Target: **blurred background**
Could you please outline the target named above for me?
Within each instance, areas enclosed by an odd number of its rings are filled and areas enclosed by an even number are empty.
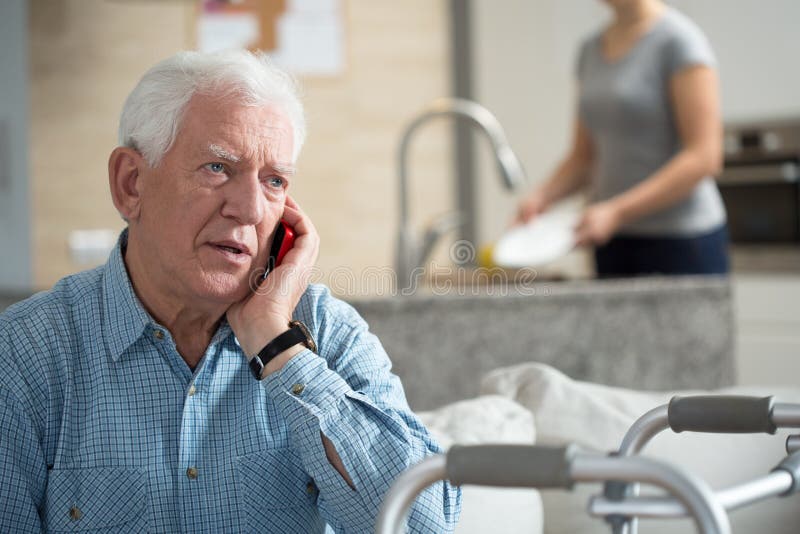
[[[117,121],[125,97],[148,67],[179,50],[251,45],[267,50],[301,79],[310,129],[292,192],[314,220],[323,240],[318,269],[322,280],[344,270],[357,273],[393,265],[399,213],[398,150],[405,127],[433,100],[447,95],[472,99],[494,112],[533,184],[544,178],[567,148],[574,109],[574,63],[580,39],[602,25],[608,14],[599,0],[308,0],[221,2],[190,0],[2,0],[0,10],[0,292],[13,296],[47,288],[64,275],[102,263],[123,224],[111,203],[107,183],[107,157],[116,144]],[[731,225],[738,381],[792,383],[800,341],[800,72],[797,65],[796,21],[800,19],[800,4],[792,0],[676,0],[668,2],[689,15],[707,34],[718,56],[726,140],[726,168],[719,180]],[[453,243],[462,238],[478,248],[496,240],[509,223],[521,195],[501,186],[486,139],[449,119],[428,122],[414,135],[408,158],[410,216],[413,227],[421,229],[438,215],[459,208],[468,222],[439,239],[432,257],[446,266],[451,260]],[[539,270],[541,280],[585,280],[593,277],[588,252],[578,249]],[[368,296],[374,287],[350,287],[357,297]]]

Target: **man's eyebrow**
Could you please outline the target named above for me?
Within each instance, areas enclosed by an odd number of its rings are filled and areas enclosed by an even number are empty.
[[[212,143],[208,145],[208,151],[217,157],[233,163],[238,163],[243,159],[239,156],[235,155],[218,145]],[[278,173],[288,176],[296,175],[296,170],[295,165],[276,163],[271,166]]]
[[[277,172],[284,175],[290,176],[296,174],[296,168],[289,164],[281,164],[277,163],[272,165],[273,169]]]
[[[229,152],[220,146],[212,143],[208,145],[208,150],[213,154],[221,159],[235,163],[239,163],[241,160],[241,158]]]

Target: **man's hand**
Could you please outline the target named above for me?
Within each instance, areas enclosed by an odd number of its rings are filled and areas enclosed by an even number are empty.
[[[318,255],[319,239],[317,232],[310,220],[291,197],[287,197],[283,218],[295,231],[295,240],[293,246],[287,253],[283,260],[247,298],[231,306],[227,312],[227,318],[240,344],[248,357],[255,355],[270,341],[287,330],[292,314],[309,283],[313,267]],[[280,369],[291,357],[301,351],[303,347],[297,346],[289,349],[270,362],[265,369],[265,376]]]
[[[607,243],[617,231],[622,224],[622,217],[618,208],[612,201],[606,201],[597,203],[589,206],[585,211],[575,230],[576,242],[578,246],[587,245],[596,245],[601,246]]]

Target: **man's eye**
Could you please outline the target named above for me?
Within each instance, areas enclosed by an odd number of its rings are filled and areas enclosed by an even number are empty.
[[[285,180],[281,177],[273,176],[268,179],[268,182],[270,186],[274,188],[281,189],[283,188],[285,184]]]
[[[225,172],[225,168],[224,164],[216,162],[214,163],[210,163],[206,165],[206,168],[212,172],[218,174],[223,173]]]

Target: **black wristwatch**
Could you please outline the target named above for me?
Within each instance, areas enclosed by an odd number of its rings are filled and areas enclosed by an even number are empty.
[[[273,359],[282,352],[296,345],[301,343],[313,352],[317,353],[317,347],[309,330],[302,322],[293,320],[289,324],[289,330],[279,335],[271,341],[255,356],[249,361],[249,365],[252,372],[257,380],[261,380],[264,367]]]

